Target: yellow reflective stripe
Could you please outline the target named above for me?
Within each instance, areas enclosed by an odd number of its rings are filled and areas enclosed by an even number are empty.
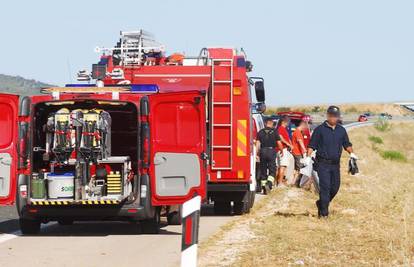
[[[247,154],[247,138],[246,134],[247,130],[247,120],[238,120],[237,123],[237,156],[246,156]]]

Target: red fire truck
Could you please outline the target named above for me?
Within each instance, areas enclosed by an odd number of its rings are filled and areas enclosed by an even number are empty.
[[[5,131],[0,138],[0,176],[3,181],[0,185],[0,205],[12,204],[16,201],[22,233],[37,233],[44,222],[57,221],[61,224],[69,224],[76,220],[126,220],[139,223],[143,232],[158,233],[161,212],[165,212],[170,223],[180,223],[180,213],[172,208],[197,195],[213,201],[217,213],[229,213],[232,201],[235,214],[247,212],[253,204],[255,185],[255,160],[252,142],[252,110],[264,110],[264,96],[263,79],[249,78],[246,73],[252,68],[244,54],[233,49],[221,48],[203,49],[198,57],[188,57],[178,54],[165,56],[165,48],[143,31],[132,32],[122,32],[120,40],[114,48],[108,49],[99,48],[103,53],[98,64],[93,64],[92,73],[80,71],[77,78],[83,83],[43,89],[43,95],[29,96],[0,95],[0,124]],[[250,86],[255,87],[255,92],[260,104],[252,105]]]

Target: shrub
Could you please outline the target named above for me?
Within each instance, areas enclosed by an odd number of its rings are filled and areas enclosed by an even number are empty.
[[[291,111],[291,108],[289,107],[278,107],[276,110],[276,112],[286,112]]]
[[[379,131],[384,132],[389,131],[391,129],[391,125],[387,120],[383,119],[379,119],[375,124],[375,128]]]
[[[358,111],[358,110],[355,106],[351,106],[353,107],[350,107],[346,109],[346,113],[357,113]]]
[[[321,110],[323,109],[319,106],[314,106],[311,110],[311,112],[316,113],[323,111]]]
[[[381,137],[375,136],[369,136],[369,139],[372,143],[377,144],[383,144],[383,139]]]
[[[406,162],[407,160],[407,159],[405,155],[398,151],[391,150],[388,150],[380,152],[381,156],[385,159],[391,160],[393,161]]]

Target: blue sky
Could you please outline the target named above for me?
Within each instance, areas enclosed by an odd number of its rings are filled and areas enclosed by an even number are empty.
[[[414,100],[414,1],[390,0],[297,1],[289,0],[246,1],[220,0],[199,1],[195,0],[143,1],[122,1],[90,0],[52,1],[48,0],[28,1],[13,0],[2,3],[0,21],[1,43],[0,73],[22,76],[56,84],[65,84],[79,69],[87,68],[99,58],[93,50],[96,45],[112,46],[116,42],[120,30],[145,29],[154,33],[159,41],[163,42],[171,52],[182,51],[195,56],[202,47],[219,45],[243,47],[254,65],[255,74],[265,77],[268,105],[280,105],[316,103],[373,102],[383,101]]]

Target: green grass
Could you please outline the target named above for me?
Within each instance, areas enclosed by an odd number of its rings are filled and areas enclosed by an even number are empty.
[[[407,160],[406,156],[402,153],[398,151],[392,150],[384,150],[386,151],[381,151],[380,153],[383,158],[386,159],[394,161],[402,162],[406,162]]]
[[[383,144],[383,139],[381,137],[375,136],[369,136],[369,139],[372,143],[377,144]]]
[[[375,124],[375,127],[378,131],[383,132],[389,131],[391,129],[391,125],[387,120],[383,119],[379,119]]]

